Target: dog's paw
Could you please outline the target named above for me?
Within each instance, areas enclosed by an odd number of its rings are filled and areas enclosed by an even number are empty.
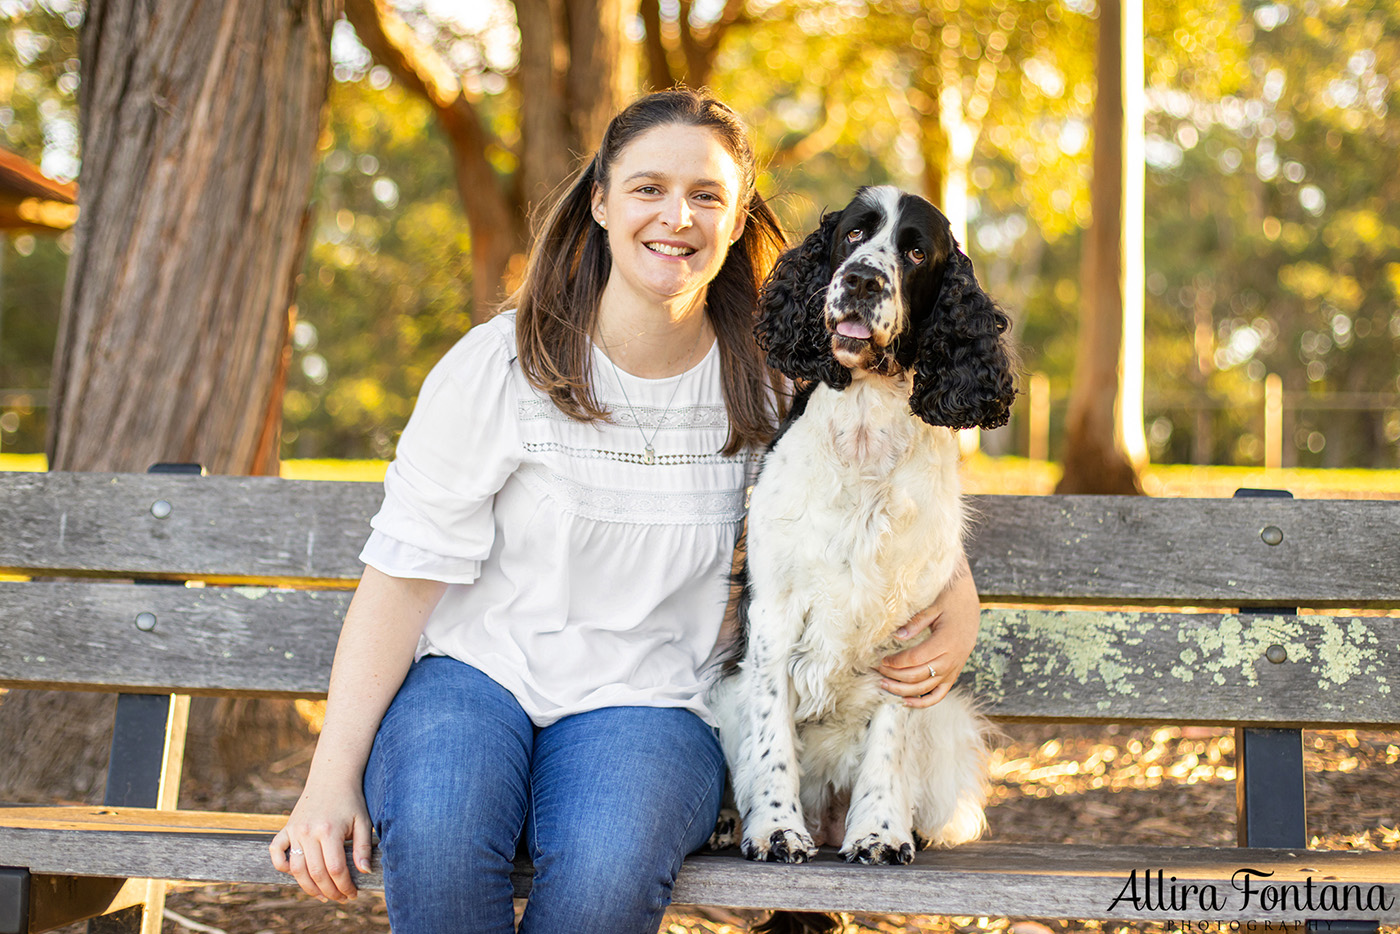
[[[709,850],[718,850],[730,848],[739,845],[741,834],[741,819],[739,814],[734,808],[722,808],[718,815],[714,829],[706,845]]]
[[[914,845],[909,842],[894,842],[883,840],[876,834],[868,834],[843,846],[840,852],[847,862],[867,864],[909,864],[914,858]]]
[[[804,863],[817,854],[817,848],[805,830],[779,828],[772,831],[766,836],[750,836],[746,834],[741,844],[741,850],[744,856],[753,860],[792,863]]]

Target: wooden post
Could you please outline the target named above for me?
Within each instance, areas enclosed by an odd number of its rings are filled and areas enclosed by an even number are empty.
[[[1283,431],[1283,391],[1281,377],[1277,374],[1268,374],[1265,381],[1265,410],[1264,453],[1266,470],[1275,470],[1282,467]]]
[[[1037,371],[1031,374],[1028,393],[1029,399],[1029,422],[1028,455],[1030,460],[1045,461],[1049,458],[1050,388],[1048,376],[1043,372]]]

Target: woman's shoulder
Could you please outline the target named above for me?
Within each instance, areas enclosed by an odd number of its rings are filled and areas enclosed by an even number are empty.
[[[515,315],[513,310],[503,312],[480,324],[473,326],[456,342],[434,367],[429,379],[459,379],[463,377],[479,379],[485,376],[503,374],[513,366],[517,357],[515,339]]]

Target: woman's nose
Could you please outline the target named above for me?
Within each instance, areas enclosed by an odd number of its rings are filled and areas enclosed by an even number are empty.
[[[684,229],[693,223],[693,215],[687,199],[683,197],[675,197],[668,200],[663,212],[663,221],[674,230]]]

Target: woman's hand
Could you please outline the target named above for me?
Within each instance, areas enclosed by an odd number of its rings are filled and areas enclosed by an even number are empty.
[[[283,829],[274,837],[269,850],[274,869],[292,874],[302,889],[323,902],[330,900],[343,903],[357,896],[358,891],[352,880],[345,856],[344,841],[352,840],[354,865],[362,874],[370,870],[371,824],[361,789],[352,786],[326,787],[312,779],[308,780],[307,786]]]
[[[975,644],[979,625],[980,601],[965,559],[953,579],[930,607],[918,613],[895,634],[902,640],[909,641],[927,631],[927,638],[886,657],[875,671],[882,676],[881,688],[904,699],[905,705],[917,708],[929,707],[941,701],[954,685]]]
[[[305,789],[285,826],[268,847],[274,869],[292,874],[305,892],[320,899],[343,902],[358,895],[345,859],[344,841],[352,840],[354,863],[361,872],[370,871],[371,825],[360,781],[381,719],[405,678],[426,620],[447,587],[437,581],[393,577],[367,566],[347,611],[332,668],[325,716]]]

